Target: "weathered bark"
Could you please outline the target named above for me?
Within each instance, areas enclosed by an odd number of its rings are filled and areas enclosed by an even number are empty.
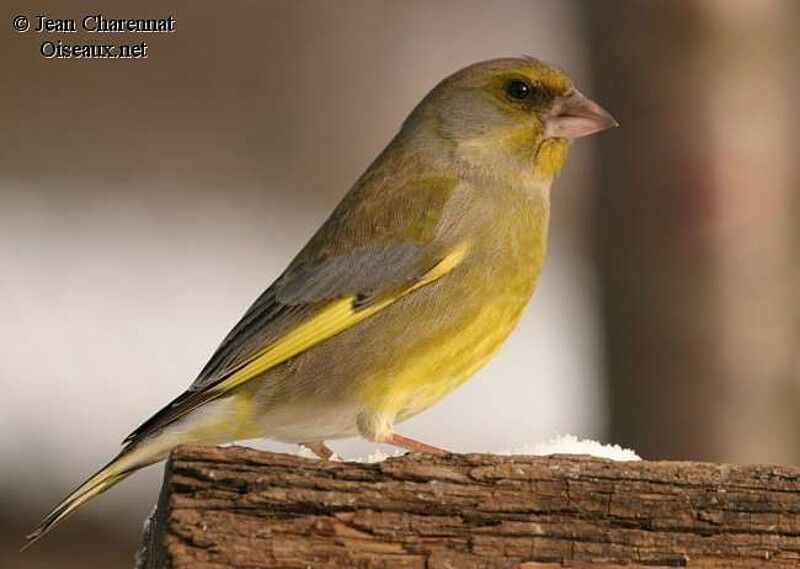
[[[177,449],[167,465],[162,496],[145,537],[141,568],[318,568],[498,568],[682,566],[726,568],[761,567],[798,567],[800,561],[800,469],[791,467],[739,466],[684,462],[617,462],[578,456],[541,457],[480,455],[408,456],[375,464],[324,462],[236,447]]]

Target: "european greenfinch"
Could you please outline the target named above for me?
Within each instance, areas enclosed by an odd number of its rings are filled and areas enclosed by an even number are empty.
[[[515,327],[532,294],[545,257],[551,183],[562,168],[571,141],[616,125],[614,118],[582,94],[563,71],[531,57],[492,60],[468,66],[443,80],[417,105],[394,138],[356,182],[324,224],[271,286],[259,297],[230,332],[190,387],[126,438],[121,453],[64,499],[28,537],[30,545],[86,502],[144,466],[160,461],[178,444],[214,445],[240,439],[263,437],[304,445],[325,459],[330,456],[325,440],[357,436],[418,451],[440,453],[440,449],[396,434],[395,425],[433,405],[472,375],[493,355]]]

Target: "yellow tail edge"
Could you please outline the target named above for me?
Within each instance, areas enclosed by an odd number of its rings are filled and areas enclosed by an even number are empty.
[[[26,542],[19,551],[24,551],[59,525],[68,517],[83,506],[88,501],[112,487],[139,469],[157,461],[161,457],[141,457],[140,449],[128,448],[123,450],[120,454],[79,486],[56,506],[26,537]]]

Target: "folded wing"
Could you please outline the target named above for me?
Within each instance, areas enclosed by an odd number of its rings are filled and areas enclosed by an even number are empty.
[[[443,277],[460,263],[467,251],[466,242],[444,247],[431,239],[394,240],[376,245],[366,234],[365,245],[344,250],[318,248],[323,253],[311,256],[302,252],[282,276],[259,297],[225,339],[190,388],[152,417],[125,439],[124,443],[135,443],[157,432],[205,403],[223,396],[257,376],[367,319],[408,294]],[[314,239],[325,239],[335,243],[335,236],[324,226]],[[420,213],[427,219],[438,219],[428,210]],[[439,186],[449,195],[452,186]],[[411,216],[408,222],[419,225],[419,220]],[[442,208],[446,200],[440,199],[438,205]]]

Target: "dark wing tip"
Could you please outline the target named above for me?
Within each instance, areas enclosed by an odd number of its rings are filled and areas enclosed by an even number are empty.
[[[156,432],[184,416],[206,402],[214,398],[208,391],[192,391],[190,390],[183,393],[148,419],[124,439],[122,445],[128,445],[141,440]]]

